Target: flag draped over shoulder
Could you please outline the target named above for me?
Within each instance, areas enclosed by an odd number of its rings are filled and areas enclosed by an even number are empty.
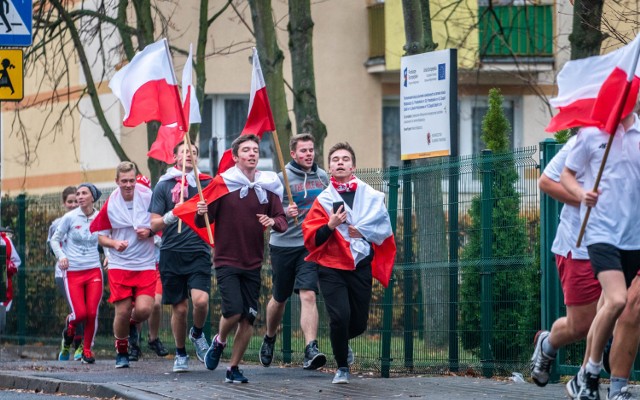
[[[111,194],[96,217],[90,225],[90,232],[94,232],[113,229],[127,228],[131,227],[135,229],[140,228],[150,228],[150,215],[148,211],[153,190],[141,183],[136,183],[133,201],[133,212],[129,211],[125,201],[121,194],[120,188],[116,188]]]
[[[254,181],[250,182],[246,176],[236,167],[234,166],[223,173],[216,175],[212,182],[203,190],[203,195],[209,205],[224,196],[235,191],[239,190],[241,198],[245,197],[248,193],[249,188],[254,189],[259,200],[263,204],[267,202],[267,195],[265,191],[269,191],[279,196],[281,201],[283,197],[283,187],[276,173],[265,171],[256,171]],[[195,225],[195,219],[197,208],[198,196],[194,196],[186,202],[174,208],[173,213],[195,231],[205,242],[209,243],[208,233],[206,227],[200,228]],[[215,221],[211,224],[211,231],[213,235]]]
[[[275,125],[267,93],[266,87],[259,60],[257,49],[253,47],[253,63],[250,98],[248,115],[246,123],[240,135],[254,134],[262,138],[264,132],[275,131]],[[221,173],[234,166],[231,149],[227,149],[223,154],[219,163],[218,172]]]
[[[629,44],[605,55],[570,61],[566,63],[557,77],[559,90],[558,96],[549,102],[560,111],[554,116],[545,130],[549,132],[554,132],[564,129],[582,126],[594,126],[605,130],[610,133],[614,133],[620,118],[632,113],[636,102],[640,85],[640,72],[637,68],[637,57],[640,50],[640,35]]]
[[[177,83],[174,76],[170,57],[167,48],[166,39],[162,39],[157,42],[147,45],[142,51],[135,55],[131,62],[118,71],[111,79],[109,86],[114,94],[120,101],[124,107],[125,115],[123,121],[123,126],[134,127],[144,122],[155,120],[160,121],[163,126],[180,121],[178,102],[176,95]]]
[[[174,162],[173,149],[184,139],[184,132],[180,130],[177,123],[168,125],[163,125],[159,128],[156,140],[155,140],[146,156],[171,164]],[[187,126],[194,123],[201,123],[201,117],[199,105],[196,95],[192,77],[193,73],[193,62],[192,47],[191,45],[189,54],[186,60],[182,75],[182,93],[183,113],[185,117]]]
[[[347,212],[347,223],[339,225],[326,242],[319,246],[315,243],[316,231],[328,223],[333,203],[343,200],[332,184],[318,196],[303,223],[302,227],[305,245],[310,253],[305,259],[316,263],[322,266],[346,270],[353,270],[359,262],[368,256],[370,251],[370,242],[373,247],[374,253],[372,264],[372,274],[384,287],[388,286],[394,264],[396,252],[396,246],[388,213],[384,203],[384,194],[378,192],[362,181],[357,178],[357,188],[352,209],[345,204]],[[367,240],[359,238],[351,238],[348,233],[348,225],[353,225]]]

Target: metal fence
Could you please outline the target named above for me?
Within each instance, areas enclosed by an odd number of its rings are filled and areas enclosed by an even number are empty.
[[[444,159],[382,170],[358,170],[358,176],[385,194],[396,236],[398,252],[392,281],[387,289],[374,283],[368,330],[350,343],[356,354],[356,369],[386,376],[405,373],[440,373],[457,372],[492,376],[527,371],[533,335],[540,326],[539,223],[535,155],[538,148],[532,147],[497,156],[488,152],[481,155]],[[54,283],[54,259],[46,247],[47,230],[53,219],[61,214],[59,195],[38,197],[24,196],[2,199],[1,211],[2,225],[16,229],[14,241],[24,262],[14,283],[17,290],[14,308],[7,316],[7,326],[0,339],[21,344],[28,343],[59,344],[64,318],[68,312],[66,301],[57,295]],[[300,302],[293,295],[278,334],[275,362],[302,364],[304,339],[299,328]],[[264,330],[265,312],[271,291],[270,263],[267,257],[264,264],[259,317],[245,360],[256,362]],[[100,311],[95,350],[98,357],[113,357],[112,323],[114,312],[105,295]],[[220,313],[220,300],[213,277],[209,320],[205,327],[207,337],[216,332]],[[318,297],[320,319],[318,335],[321,350],[330,355],[329,326],[323,299]],[[164,306],[160,335],[171,350],[170,309]],[[328,357],[330,367],[336,365],[332,357]]]

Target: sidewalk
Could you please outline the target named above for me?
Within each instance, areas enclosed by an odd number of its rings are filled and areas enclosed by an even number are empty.
[[[114,360],[99,359],[94,365],[84,365],[79,362],[69,361],[64,362],[43,360],[20,359],[3,350],[0,354],[0,388],[25,389],[48,393],[58,393],[114,399],[146,400],[173,399],[224,399],[341,398],[357,399],[374,398],[413,398],[462,400],[467,399],[556,399],[567,398],[563,384],[549,384],[544,388],[540,388],[531,383],[517,383],[507,380],[486,379],[469,377],[433,376],[400,377],[385,379],[369,374],[352,373],[351,383],[347,385],[330,384],[334,371],[306,371],[297,366],[272,366],[268,369],[258,365],[241,366],[250,382],[246,384],[224,384],[224,374],[227,364],[223,363],[214,371],[209,371],[196,359],[190,359],[190,372],[178,374],[172,372],[173,358],[147,357],[138,362],[132,362],[129,369],[114,369]],[[632,387],[634,395],[640,394],[640,388]],[[601,395],[605,399],[606,389],[602,384]]]

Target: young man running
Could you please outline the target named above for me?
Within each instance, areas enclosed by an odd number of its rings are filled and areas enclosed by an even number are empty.
[[[109,197],[91,226],[91,232],[98,232],[98,241],[101,246],[112,249],[110,252],[108,274],[110,293],[109,301],[115,305],[115,315],[113,325],[116,353],[115,368],[129,368],[129,337],[132,330],[136,331],[136,324],[144,321],[149,318],[153,306],[156,282],[156,278],[153,233],[150,228],[150,215],[148,211],[152,193],[149,188],[136,182],[137,171],[133,163],[126,161],[120,163],[116,169],[116,183],[118,187]],[[135,313],[132,313],[135,302]]]
[[[555,359],[558,349],[582,339],[586,338],[597,309],[597,304],[601,291],[600,282],[594,277],[586,247],[575,247],[581,222],[580,217],[580,199],[575,197],[561,185],[560,178],[567,156],[576,143],[577,136],[572,136],[547,166],[538,182],[540,189],[555,199],[564,203],[556,236],[551,249],[554,254],[563,291],[567,315],[556,320],[549,331],[539,331],[535,338],[535,348],[531,361],[531,377],[537,385],[543,387],[548,383],[551,364]],[[579,383],[582,379],[589,352],[587,348],[581,370],[567,384],[567,392],[575,398],[580,390]],[[581,172],[577,177],[580,184],[585,182]]]
[[[304,335],[306,346],[304,350],[303,368],[314,370],[324,366],[326,362],[326,356],[319,351],[317,342],[318,312],[316,304],[316,295],[318,291],[318,265],[304,260],[308,253],[304,245],[302,230],[302,223],[317,196],[329,185],[328,175],[315,163],[314,140],[312,134],[300,134],[292,137],[290,141],[290,154],[293,160],[285,166],[293,199],[291,202],[285,192],[284,205],[289,228],[283,234],[272,230],[270,237],[270,251],[272,267],[272,296],[267,306],[266,331],[260,351],[260,363],[267,368],[273,360],[277,329],[282,319],[287,301],[294,291],[299,294],[301,305],[300,325]],[[278,175],[281,182],[285,182],[281,171]],[[294,217],[298,218],[298,224],[294,222]]]
[[[328,160],[332,183],[316,199],[302,226],[305,245],[310,253],[306,260],[315,262],[320,265],[318,272],[320,286],[330,321],[330,339],[338,369],[331,383],[346,384],[350,379],[350,366],[355,360],[348,341],[363,333],[367,326],[372,290],[372,276],[387,286],[395,257],[396,249],[388,212],[384,203],[385,196],[354,176],[356,165],[355,152],[347,142],[334,145],[329,151]]]
[[[632,113],[623,118],[615,131],[608,158],[597,193],[591,190],[600,168],[610,134],[593,126],[580,129],[574,148],[569,152],[560,182],[575,197],[581,199],[581,218],[585,216],[587,207],[592,207],[583,244],[587,247],[593,270],[602,288],[603,300],[589,331],[589,357],[580,386],[578,398],[588,400],[599,399],[599,374],[602,368],[603,350],[615,327],[616,335],[610,352],[611,382],[608,399],[633,399],[627,387],[632,364],[638,349],[640,318],[640,279],[636,278],[640,267],[640,207],[636,207],[640,194],[640,122],[636,114]],[[575,177],[582,171],[587,179],[582,186]]]
[[[202,187],[207,187],[212,178],[203,174],[196,177],[193,170],[198,161],[198,147],[192,146],[192,152],[183,150],[184,144],[180,143],[174,149],[175,166],[171,168],[160,179],[154,190],[149,210],[151,214],[151,227],[154,233],[163,230],[163,235],[159,266],[163,289],[163,303],[172,305],[171,325],[176,347],[176,353],[173,369],[174,373],[188,371],[188,357],[185,346],[187,326],[188,298],[191,298],[193,306],[193,325],[189,331],[189,339],[195,346],[197,358],[203,362],[209,345],[202,331],[209,311],[209,294],[211,287],[211,248],[190,227],[183,224],[181,233],[178,232],[178,219],[173,213],[173,209],[181,200],[181,191],[185,200],[197,195],[196,179],[200,179]],[[186,172],[184,185],[182,179],[183,165]]]
[[[258,301],[261,283],[261,271],[264,248],[264,229],[271,228],[277,232],[284,232],[288,228],[281,201],[283,188],[276,174],[271,172],[261,172],[256,170],[259,157],[259,138],[254,135],[240,135],[232,144],[232,152],[235,166],[216,177],[213,184],[205,192],[205,201],[198,202],[195,223],[198,227],[205,227],[204,214],[215,224],[214,236],[216,245],[214,261],[218,288],[222,299],[222,312],[218,333],[213,339],[205,358],[206,367],[211,370],[215,369],[218,365],[229,335],[235,330],[235,334],[229,368],[227,369],[225,383],[247,383],[248,379],[243,374],[239,367],[253,333],[253,324],[258,312]]]

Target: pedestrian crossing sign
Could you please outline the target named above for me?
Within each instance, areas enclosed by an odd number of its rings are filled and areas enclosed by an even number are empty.
[[[33,7],[33,0],[0,0],[0,46],[12,46],[19,47],[30,46],[32,43],[32,29]]]
[[[0,49],[0,101],[19,101],[23,99],[24,95],[24,89],[23,91],[24,81],[23,50],[21,49]]]

